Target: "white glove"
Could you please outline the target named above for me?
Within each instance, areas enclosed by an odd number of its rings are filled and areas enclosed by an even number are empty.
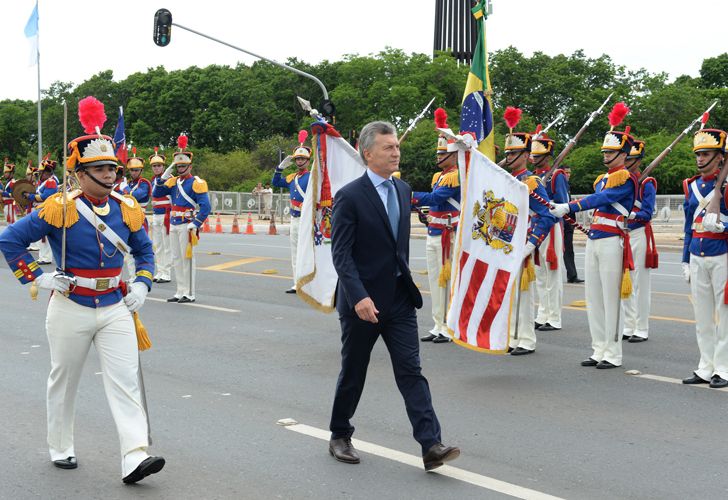
[[[569,213],[570,208],[568,203],[551,203],[551,207],[549,211],[554,217],[560,218]]]
[[[167,168],[161,176],[161,179],[166,181],[166,180],[170,179],[173,175],[174,163]]]
[[[276,171],[281,171],[288,167],[288,166],[292,164],[293,158],[290,154],[283,159],[283,161],[276,167]]]
[[[524,259],[528,257],[533,253],[536,248],[536,247],[532,242],[528,241],[525,246]]]
[[[65,293],[69,291],[72,285],[76,285],[76,278],[74,277],[58,271],[46,272],[37,277],[34,281],[37,285],[40,288],[57,291],[61,293]]]
[[[690,267],[689,263],[684,263],[683,261],[682,266],[682,273],[683,277],[686,282],[686,283],[690,283]]]
[[[130,285],[127,295],[124,297],[124,301],[129,311],[133,313],[139,310],[144,304],[148,291],[147,285],[141,282],[135,282]]]
[[[191,222],[187,224],[187,229],[188,231],[193,230],[197,231],[196,230],[199,228],[192,222]]]
[[[715,233],[722,233],[725,229],[723,224],[718,218],[718,214],[714,213],[707,213],[704,217],[702,222],[703,228],[707,231]]]

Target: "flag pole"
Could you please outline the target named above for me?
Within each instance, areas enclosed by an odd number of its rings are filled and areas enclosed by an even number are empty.
[[[38,165],[40,165],[42,158],[42,124],[41,101],[40,71],[39,39],[39,30],[37,30],[36,37],[37,37],[36,46],[36,55],[37,77],[37,116],[38,138]]]

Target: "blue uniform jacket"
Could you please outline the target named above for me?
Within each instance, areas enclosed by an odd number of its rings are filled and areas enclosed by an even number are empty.
[[[28,199],[35,203],[40,203],[44,202],[47,198],[54,194],[58,193],[58,186],[59,182],[55,175],[53,175],[47,179],[39,184],[36,189],[36,194],[28,193]]]
[[[50,243],[55,261],[61,263],[61,244],[63,230],[61,226],[61,194],[58,194],[27,216],[17,221],[0,234],[0,249],[14,274],[22,284],[28,284],[44,272],[26,249],[31,243],[46,236]],[[121,274],[124,257],[93,225],[77,212],[74,199],[70,199],[68,207],[68,218],[66,258],[66,270],[69,274],[90,278],[114,277]],[[138,204],[133,201],[133,208],[126,207],[122,209],[120,201],[111,197],[97,205],[109,204],[109,214],[96,216],[130,246],[136,267],[135,282],[142,282],[151,290],[154,271],[154,255],[151,241],[142,227],[143,214]],[[94,308],[112,305],[122,300],[122,291],[118,288],[102,292],[78,288],[71,292],[68,298],[81,305]],[[70,196],[78,198],[90,208],[93,202],[77,192]]]
[[[563,169],[557,168],[549,181],[545,186],[549,199],[555,203],[567,203],[570,201],[569,190],[569,183]],[[549,172],[549,167],[542,169],[535,170],[536,175],[542,178]]]
[[[171,225],[180,225],[192,222],[199,228],[209,216],[211,209],[206,181],[196,176],[187,175],[182,178],[175,176],[164,182],[159,178],[155,179],[153,190],[153,197],[170,196],[172,204],[170,221]],[[182,190],[197,206],[190,203],[181,192]]]
[[[130,181],[128,185],[129,192],[139,203],[145,209],[151,198],[152,186],[150,181],[141,177],[139,179]]]
[[[713,256],[722,255],[728,252],[728,241],[722,237],[727,233],[704,233],[701,222],[705,212],[705,208],[700,209],[694,222],[694,216],[700,201],[693,191],[692,185],[695,185],[702,196],[708,196],[715,186],[717,173],[707,177],[697,176],[683,180],[685,199],[683,206],[685,217],[685,224],[684,228],[685,234],[682,262],[689,262],[691,254],[697,256]],[[726,206],[725,191],[724,191],[720,209],[721,209],[720,219],[728,229],[728,207]]]
[[[458,177],[459,173],[456,166],[452,169],[434,174],[432,181],[432,192],[413,192],[412,197],[412,205],[420,207],[423,206],[428,206],[430,211],[430,216],[440,219],[445,219],[447,212],[451,214],[453,219],[459,217],[460,209],[460,186]],[[428,234],[432,236],[437,236],[442,234],[443,229],[442,224],[434,223],[428,224]],[[452,224],[454,228],[458,225],[455,219]],[[453,205],[450,201],[454,201],[458,205]]]
[[[529,196],[530,225],[527,234],[527,241],[538,247],[548,234],[557,219],[549,212],[549,208],[543,205],[531,196]],[[549,202],[548,194],[545,187],[540,177],[532,175],[533,174],[525,168],[512,173],[513,176],[527,185],[530,193],[532,192]]]
[[[638,191],[634,206],[632,212],[636,215],[628,221],[628,228],[631,230],[641,228],[651,221],[655,207],[656,197],[656,188],[657,184],[655,179],[651,177],[647,177],[642,182]]]
[[[303,174],[294,173],[290,174],[284,179],[281,171],[276,171],[272,179],[272,185],[276,187],[289,189],[290,195],[290,201],[291,205],[290,210],[290,215],[293,217],[300,217],[300,212],[303,201],[303,197],[296,186],[296,179],[298,180],[298,184],[303,192],[305,194],[310,177],[310,173],[307,169]]]
[[[636,195],[637,178],[629,173],[623,166],[611,168],[607,173],[599,176],[594,183],[595,193],[569,203],[570,209],[574,212],[595,209],[607,214],[616,215],[624,215],[625,220],[633,206]],[[617,236],[620,234],[594,229],[589,229],[588,239],[598,239]],[[620,209],[616,208],[612,203],[618,204]]]

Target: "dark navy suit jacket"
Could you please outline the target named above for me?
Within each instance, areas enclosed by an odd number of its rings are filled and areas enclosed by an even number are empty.
[[[412,278],[409,266],[410,211],[411,187],[402,180],[394,178],[399,200],[400,216],[397,239],[393,235],[386,210],[371,180],[366,172],[360,178],[347,184],[336,193],[332,221],[332,248],[333,262],[339,278],[337,289],[336,307],[341,316],[354,314],[354,306],[362,299],[370,296],[380,313],[385,313],[393,302],[398,279],[403,281],[415,308],[422,308],[422,297]]]

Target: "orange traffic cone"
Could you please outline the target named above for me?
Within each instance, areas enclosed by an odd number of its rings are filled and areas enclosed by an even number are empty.
[[[275,223],[275,215],[271,213],[271,217],[268,234],[271,235],[278,235]]]
[[[250,235],[254,235],[255,233],[253,225],[252,220],[251,214],[249,213],[245,232],[244,234]]]
[[[202,231],[204,233],[210,233],[211,231],[211,229],[209,223],[209,218],[206,218],[203,224]]]
[[[231,234],[241,234],[240,232],[238,220],[236,215],[234,215],[232,223],[232,229]]]
[[[223,233],[222,225],[220,215],[218,212],[215,225],[215,233]]]

